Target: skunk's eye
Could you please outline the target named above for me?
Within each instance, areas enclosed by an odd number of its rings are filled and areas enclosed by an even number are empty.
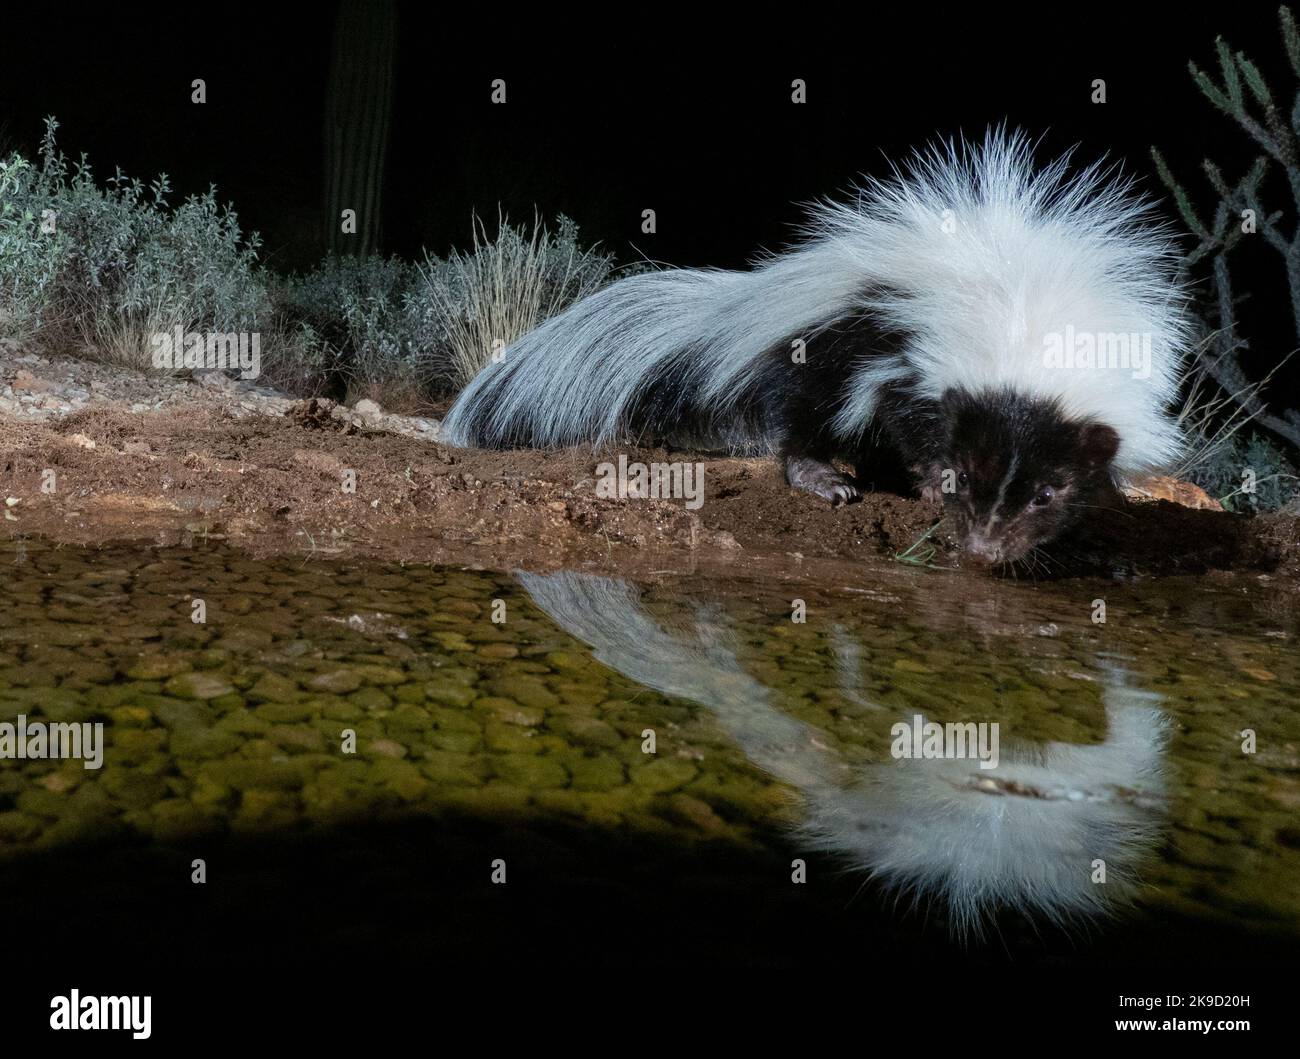
[[[1055,495],[1054,490],[1050,487],[1045,487],[1033,498],[1032,505],[1036,507],[1042,507],[1051,502]]]
[[[960,486],[966,486],[969,481],[969,477],[967,473],[962,471],[957,474],[957,481]]]

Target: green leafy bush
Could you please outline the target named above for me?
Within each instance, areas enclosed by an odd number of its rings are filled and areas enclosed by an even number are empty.
[[[39,332],[47,314],[52,288],[63,254],[63,247],[59,238],[41,232],[41,216],[33,210],[38,197],[32,190],[41,178],[29,163],[17,154],[0,161],[0,337],[20,342],[29,340]]]
[[[257,268],[258,236],[242,234],[234,211],[217,203],[214,188],[172,207],[167,200],[170,190],[165,174],[148,186],[117,171],[101,188],[85,159],[71,163],[56,145],[57,121],[48,118],[38,168],[15,155],[5,162],[0,186],[0,277],[4,280],[2,314],[18,334],[79,344],[85,353],[143,368],[151,367],[150,335],[180,326],[190,331],[255,331],[268,306],[265,284]]]

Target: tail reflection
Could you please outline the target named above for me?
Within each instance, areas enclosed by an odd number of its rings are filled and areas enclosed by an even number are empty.
[[[518,577],[539,607],[568,632],[591,645],[596,658],[637,682],[708,706],[752,761],[803,794],[805,839],[821,849],[847,855],[857,867],[898,892],[944,897],[956,932],[977,931],[988,915],[1003,906],[1039,911],[1060,922],[1103,914],[1134,889],[1134,867],[1157,839],[1163,807],[1162,761],[1167,725],[1156,694],[1136,688],[1117,662],[1101,660],[1107,736],[1098,746],[1054,742],[1004,746],[996,768],[982,770],[974,759],[912,758],[849,767],[813,727],[790,717],[775,705],[779,694],[750,677],[728,644],[726,617],[716,605],[683,607],[681,623],[668,628],[643,607],[638,589],[621,580],[564,572]],[[863,647],[840,625],[829,630],[835,665],[828,673],[849,700],[876,709],[861,696]]]

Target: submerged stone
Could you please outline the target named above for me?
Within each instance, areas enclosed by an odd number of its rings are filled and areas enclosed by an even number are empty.
[[[361,687],[363,682],[360,674],[352,669],[337,669],[312,675],[305,681],[305,685],[312,690],[335,694],[345,694],[356,690]]]
[[[196,671],[180,674],[171,678],[164,686],[164,691],[169,695],[185,698],[208,700],[235,693],[236,689],[223,677],[217,674]]]
[[[640,767],[634,767],[631,771],[631,780],[634,785],[654,793],[663,793],[683,787],[697,777],[699,769],[692,762],[679,758],[662,758]]]
[[[560,762],[548,756],[520,754],[504,754],[492,759],[491,767],[495,775],[503,781],[514,786],[529,788],[562,787],[569,783],[569,773]]]

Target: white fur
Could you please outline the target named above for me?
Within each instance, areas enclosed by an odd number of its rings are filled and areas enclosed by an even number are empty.
[[[1165,797],[1164,757],[1169,728],[1157,694],[1137,688],[1116,661],[1101,660],[1107,732],[1102,744],[1004,742],[997,768],[986,770],[970,759],[910,759],[850,765],[836,749],[838,740],[791,716],[779,691],[752,678],[733,650],[724,615],[686,608],[670,623],[648,613],[636,588],[623,581],[566,571],[549,575],[517,574],[536,604],[564,629],[593,647],[594,657],[640,683],[706,705],[752,761],[798,791],[803,801],[801,834],[814,846],[841,855],[890,890],[915,897],[937,896],[946,902],[955,934],[978,933],[989,916],[1005,905],[1041,913],[1061,924],[1108,912],[1134,892],[1139,864],[1158,840]],[[832,634],[836,674],[843,694],[871,710],[885,710],[863,699],[862,648],[844,628]],[[1097,860],[1105,861],[1106,884],[1094,881]],[[896,719],[910,724],[913,711],[901,711]]]
[[[665,367],[684,392],[697,393],[721,421],[764,352],[795,336],[809,343],[809,370],[815,370],[817,336],[830,325],[865,312],[912,336],[895,355],[861,366],[835,415],[835,429],[846,441],[859,437],[870,425],[881,384],[916,373],[919,396],[938,397],[948,388],[1010,387],[1028,395],[1058,399],[1068,415],[1107,423],[1121,435],[1116,470],[1133,473],[1164,467],[1178,455],[1181,440],[1167,409],[1177,392],[1189,337],[1169,237],[1127,183],[1094,165],[1070,174],[1067,157],[1035,171],[1029,143],[1022,135],[991,131],[980,146],[943,144],[917,156],[906,171],[862,186],[853,202],[815,206],[804,243],[747,271],[672,270],[626,278],[580,302],[507,348],[503,360],[484,369],[462,393],[443,426],[454,445],[482,439],[502,445],[528,436],[541,445],[610,442],[626,432],[626,412],[652,374]],[[1121,370],[1062,369],[1045,363],[1046,338],[1071,327],[1077,332],[1150,335],[1152,370],[1147,380]]]

